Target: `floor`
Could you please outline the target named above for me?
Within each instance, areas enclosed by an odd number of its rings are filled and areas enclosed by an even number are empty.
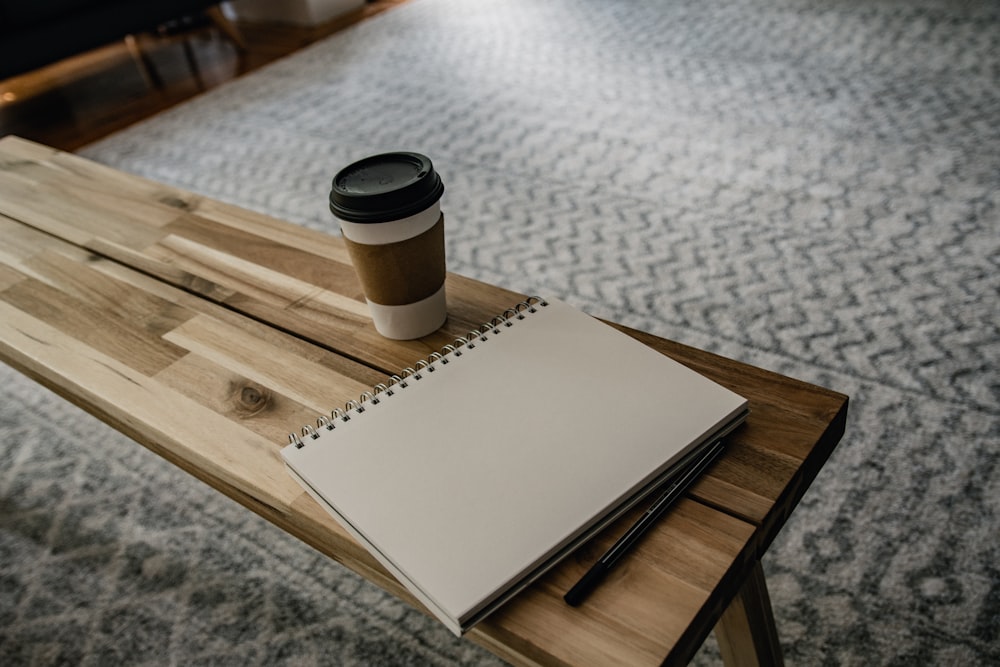
[[[67,151],[74,151],[111,133],[189,99],[198,94],[256,69],[320,39],[400,4],[407,0],[370,0],[363,8],[315,27],[240,22],[235,23],[247,47],[243,50],[208,21],[198,22],[194,27],[179,34],[144,34],[133,37],[152,67],[150,77],[133,57],[125,40],[57,63],[27,74],[0,81],[0,136],[14,134]]]

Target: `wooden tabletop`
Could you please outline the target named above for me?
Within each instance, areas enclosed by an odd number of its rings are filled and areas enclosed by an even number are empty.
[[[344,403],[522,300],[524,296],[450,273],[447,283],[449,318],[442,330],[419,341],[389,341],[375,333],[342,240],[114,170],[13,136],[0,140],[0,349],[1,359],[338,561],[417,606],[412,597],[287,475],[279,455],[289,432]],[[581,608],[568,608],[561,596],[635,515],[627,516],[469,633],[469,637],[513,663],[582,665],[683,663],[690,658],[739,592],[760,573],[758,561],[839,440],[846,424],[846,396],[637,331],[619,328],[748,398],[752,412],[746,424],[732,436],[726,453]]]

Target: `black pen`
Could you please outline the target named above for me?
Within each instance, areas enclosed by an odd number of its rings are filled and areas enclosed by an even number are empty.
[[[616,542],[564,596],[565,603],[575,607],[582,603],[584,599],[618,561],[655,523],[665,512],[684,492],[697,477],[708,467],[724,448],[721,439],[709,447],[704,454],[691,463],[668,487],[662,494],[632,527]]]

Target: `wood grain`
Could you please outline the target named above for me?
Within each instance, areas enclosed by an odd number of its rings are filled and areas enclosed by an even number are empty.
[[[0,352],[7,361],[180,466],[393,593],[418,604],[288,476],[278,454],[287,429],[312,420],[326,406],[351,399],[381,378],[381,373],[122,265],[3,217],[0,229],[17,230],[18,245],[5,255],[0,280]],[[503,654],[516,663],[602,664],[604,656],[616,656],[633,664],[658,664],[665,656],[689,654],[701,640],[683,640],[693,626],[709,632],[724,582],[738,580],[751,554],[752,526],[705,506],[689,501],[649,538],[647,549],[615,573],[614,584],[598,592],[595,603],[576,611],[563,603],[560,596],[581,573],[596,549],[604,548],[638,509],[595,542],[471,633],[472,639],[496,648],[504,644]],[[645,601],[651,590],[659,593],[653,605]]]
[[[449,318],[442,330],[420,341],[389,342],[374,331],[342,240],[97,166],[80,158],[15,140],[13,163],[0,174],[0,212],[246,314],[265,321],[388,374],[399,372],[525,297],[453,275],[448,278]],[[619,326],[625,332],[749,398],[751,419],[732,439],[727,456],[692,491],[697,498],[765,528],[756,536],[761,554],[828,457],[845,428],[847,399],[842,395]],[[82,215],[85,239],[75,223],[67,232],[65,198],[53,209],[23,195],[9,204],[3,194],[24,183],[58,201],[54,180],[70,191],[74,209]],[[92,222],[105,216],[113,210],[106,229]],[[93,203],[79,193],[96,194]]]
[[[758,563],[753,569],[734,600],[723,615],[716,629],[720,651],[727,667],[782,667],[784,662],[762,568]]]
[[[419,341],[388,341],[375,332],[341,240],[123,173],[10,136],[0,141],[0,232],[8,242],[0,251],[0,353],[3,359],[326,554],[413,603],[413,599],[286,474],[278,454],[286,432],[351,399],[522,300],[523,296],[450,273],[447,280],[449,318],[442,330]],[[628,516],[472,631],[471,638],[516,664],[681,664],[691,656],[738,591],[839,440],[846,422],[846,396],[620,326],[626,333],[748,397],[752,412],[747,424],[730,437],[728,450],[589,603],[575,610],[562,603],[561,595],[629,520]]]

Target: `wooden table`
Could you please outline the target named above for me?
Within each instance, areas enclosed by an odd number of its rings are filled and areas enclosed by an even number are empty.
[[[76,156],[11,137],[0,140],[0,342],[3,360],[327,555],[415,605],[413,598],[290,478],[278,456],[289,432],[353,398],[523,299],[521,295],[455,275],[448,276],[449,318],[443,330],[419,341],[391,342],[376,334],[341,240],[101,166]],[[843,434],[848,402],[846,396],[620,326],[634,337],[748,397],[752,412],[747,424],[731,436],[729,450],[581,608],[569,608],[560,597],[634,517],[634,512],[468,633],[470,638],[514,664],[584,665],[686,663],[714,626],[727,665],[778,664],[782,659],[759,560]]]

